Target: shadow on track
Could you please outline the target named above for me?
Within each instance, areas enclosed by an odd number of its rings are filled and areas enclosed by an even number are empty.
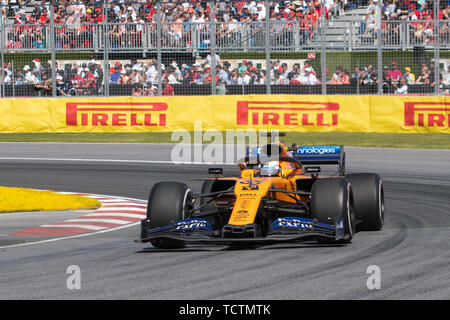
[[[265,250],[271,250],[294,249],[308,249],[332,247],[345,247],[345,244],[329,244],[307,243],[298,244],[297,242],[292,244],[275,244],[268,246],[247,246],[243,245],[237,246],[216,246],[214,247],[205,245],[205,246],[200,245],[190,246],[180,249],[161,249],[154,247],[147,247],[135,253],[176,253],[190,252],[225,251],[252,251],[256,250],[260,251]]]

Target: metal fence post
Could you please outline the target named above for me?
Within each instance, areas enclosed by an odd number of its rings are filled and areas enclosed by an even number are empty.
[[[55,42],[55,34],[54,13],[54,5],[52,0],[49,5],[50,11],[50,44],[51,56],[52,88],[52,97],[56,97],[57,96],[56,85],[56,63]]]
[[[325,18],[323,1],[321,1],[320,6],[321,14],[320,18],[321,32],[321,79],[322,94],[326,95],[327,94],[327,90],[326,67],[326,41],[325,37],[326,33],[326,20]]]
[[[440,1],[438,0],[436,2],[435,0],[434,15],[434,23],[435,43],[434,54],[435,68],[434,72],[435,74],[434,81],[435,82],[434,93],[437,95],[441,94],[440,93],[440,66],[439,37],[439,11]]]
[[[109,97],[110,96],[109,87],[110,82],[109,69],[109,39],[107,25],[108,19],[108,15],[107,0],[103,0],[103,17],[102,21],[103,31],[103,58],[104,70],[103,74],[104,78],[104,93],[103,93],[105,97]]]
[[[4,65],[4,54],[5,48],[4,41],[4,37],[5,29],[4,31],[5,26],[3,24],[3,11],[2,13],[3,6],[0,6],[0,22],[1,40],[0,38],[1,44],[1,69],[0,67],[1,73],[1,78],[0,76],[1,82],[1,90],[0,97],[5,97],[4,78],[4,69],[3,71]]]
[[[382,24],[382,20],[381,13],[382,5],[381,1],[378,2],[377,23],[377,34],[378,42],[377,49],[378,79],[377,93],[380,95],[382,94],[383,82],[383,75],[382,48],[383,42],[381,28]]]
[[[161,21],[161,5],[160,1],[157,1],[157,65],[158,71],[157,75],[158,81],[158,95],[162,95],[162,75],[161,68],[162,64],[161,53],[161,47],[162,43],[161,42],[161,35],[162,29],[161,31],[162,26]]]
[[[211,91],[212,95],[216,95],[216,58],[215,56],[216,52],[215,48],[216,44],[216,37],[215,31],[216,33],[215,23],[214,4],[215,0],[211,0],[210,3],[210,43],[211,67],[211,77],[212,75],[211,84]]]
[[[270,43],[270,15],[269,0],[265,0],[266,17],[265,26],[265,45],[266,67],[266,94],[271,94],[271,75],[270,62],[271,58]]]

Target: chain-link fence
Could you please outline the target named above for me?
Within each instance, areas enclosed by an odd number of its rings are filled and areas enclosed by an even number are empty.
[[[433,1],[376,0],[294,1],[130,1],[123,0],[72,1],[2,1],[1,13],[1,97],[65,96],[123,96],[245,94],[448,94],[450,89],[450,4],[447,0]]]

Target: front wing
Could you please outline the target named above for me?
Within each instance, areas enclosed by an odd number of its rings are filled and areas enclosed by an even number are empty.
[[[344,238],[344,223],[343,219],[336,220],[333,225],[329,224],[321,223],[313,219],[294,217],[277,218],[272,224],[266,237],[240,237],[238,233],[232,237],[223,237],[222,233],[213,230],[208,221],[204,219],[190,219],[175,221],[171,224],[166,226],[150,229],[150,220],[146,219],[141,221],[141,233],[140,242],[146,242],[157,239],[173,239],[195,244],[240,245],[264,245],[277,243],[307,241],[316,236],[318,236],[332,240],[339,240]]]

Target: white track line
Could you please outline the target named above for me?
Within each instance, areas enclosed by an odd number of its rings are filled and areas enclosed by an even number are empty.
[[[107,228],[105,227],[96,226],[92,225],[74,224],[55,224],[51,225],[51,224],[49,225],[42,225],[39,227],[47,227],[66,228],[82,228],[92,230],[101,230]]]
[[[131,221],[122,220],[116,219],[99,219],[83,218],[84,216],[77,219],[72,219],[64,221],[67,222],[97,222],[115,224],[122,225],[130,223]]]
[[[95,216],[99,217],[103,216],[120,217],[139,218],[141,219],[145,217],[145,214],[139,214],[123,213],[117,212],[119,213],[91,213],[84,216]]]
[[[135,205],[141,206],[145,206],[148,204],[144,203],[146,204],[139,202],[123,201],[116,201],[104,200],[100,200],[100,202],[104,203],[106,205],[112,204],[115,205],[126,205],[137,206]]]
[[[96,210],[94,211],[99,213],[104,212],[112,212],[110,211],[125,212],[136,213],[143,212],[145,213],[147,209],[145,208],[137,208],[129,207],[119,208],[107,207],[103,207]]]
[[[122,204],[124,203],[110,204],[108,202],[107,207],[101,207],[96,210],[108,210],[113,208],[125,210],[136,210],[140,211],[144,210],[145,211],[147,207],[147,205],[143,204],[138,204],[132,205],[134,204],[130,203]],[[116,207],[119,206],[121,207]]]
[[[0,157],[0,160],[29,161],[27,160],[36,161],[44,161],[77,162],[100,162],[123,163],[132,163],[155,164],[159,164],[182,165],[235,165],[235,162],[226,163],[224,162],[173,162],[169,160],[145,160],[115,159],[99,159],[67,158],[33,158],[11,157]]]

